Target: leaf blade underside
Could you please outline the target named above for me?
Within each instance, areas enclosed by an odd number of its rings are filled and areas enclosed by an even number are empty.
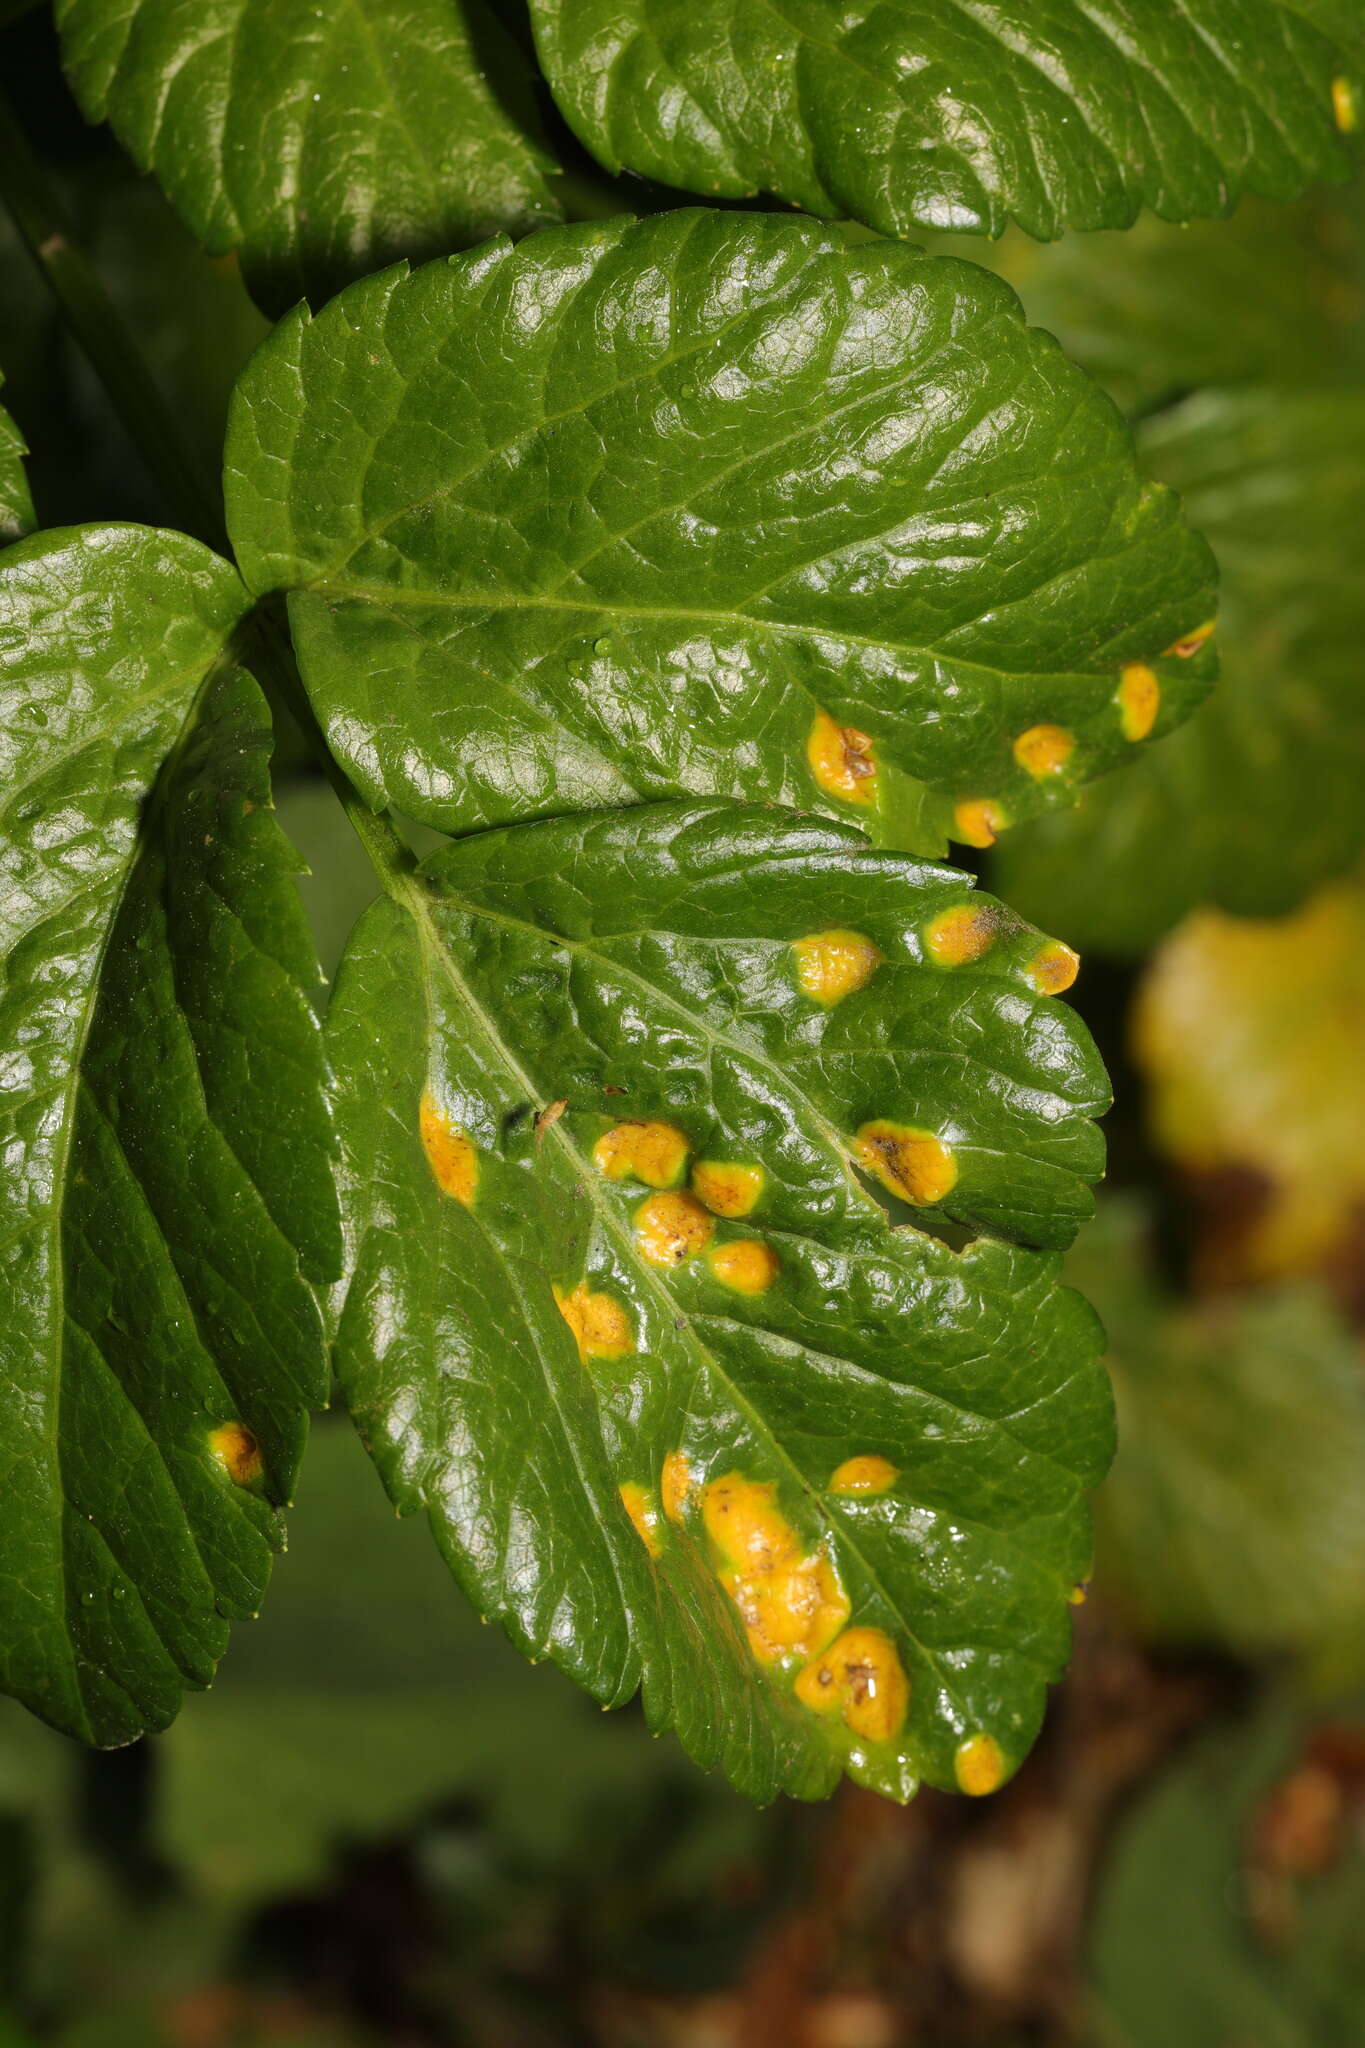
[[[226,1617],[255,1612],[279,1535],[278,1514],[301,1450],[307,1406],[326,1398],[321,1319],[303,1275],[329,1281],[340,1260],[321,1046],[305,992],[316,971],[292,884],[292,858],[269,814],[269,716],[257,686],[225,654],[247,599],[230,567],[184,536],[113,527],[50,532],[10,550],[0,566],[6,718],[3,975],[5,1195],[0,1257],[0,1555],[0,1683],[45,1718],[93,1743],[121,1743],[172,1718],[186,1687],[206,1684],[226,1641]]]
[[[228,519],[245,578],[255,591],[286,590],[302,672],[329,742],[366,798],[446,830],[698,792],[818,807],[917,851],[940,851],[947,832],[981,845],[1008,819],[1072,800],[1075,785],[1187,716],[1213,672],[1209,648],[1176,659],[1171,645],[1207,623],[1214,605],[1213,561],[1166,494],[1138,483],[1126,430],[1107,401],[1020,317],[1014,296],[983,272],[892,243],[848,249],[837,234],[786,218],[689,212],[546,233],[355,286],[317,318],[284,321],[240,380],[227,444]],[[1147,693],[1136,726],[1124,706],[1131,673]]]
[[[918,1229],[892,1230],[858,1177],[860,1134],[888,1119],[919,1136],[948,1187],[918,1187],[932,1214],[1063,1243],[1101,1158],[1090,1115],[1104,1103],[1104,1079],[1081,1026],[1037,991],[1042,939],[950,872],[871,852],[851,829],[697,802],[525,826],[468,837],[426,863],[405,903],[381,902],[357,926],[329,1012],[350,1246],[335,1362],[358,1426],[399,1509],[423,1512],[465,1590],[531,1655],[550,1655],[609,1705],[642,1686],[647,1716],[755,1796],[821,1796],[844,1769],[898,1798],[918,1781],[968,1784],[974,1757],[999,1778],[1026,1750],[1067,1649],[1067,1594],[1089,1560],[1084,1492],[1108,1462],[1110,1417],[1093,1316],[1056,1278],[1056,1256],[983,1237],[959,1253]],[[967,919],[983,950],[954,960],[933,946]],[[663,1154],[603,1163],[646,1133]],[[846,1652],[858,1671],[820,1680],[819,1663]]]
[[[538,137],[530,69],[487,0],[407,0],[402,21],[372,0],[205,0],[191,9],[167,0],[59,0],[57,14],[68,77],[89,120],[107,119],[142,169],[154,171],[182,217],[212,255],[239,249],[247,281],[265,309],[278,313],[302,295],[321,295],[400,256],[422,257],[473,244],[500,230],[518,234],[559,214],[544,175],[550,165]]]
[[[890,236],[931,229],[998,235],[1011,219],[1044,241],[1070,230],[1128,227],[1144,204],[1168,220],[1224,215],[1241,192],[1291,199],[1312,182],[1349,174],[1344,137],[1365,86],[1365,39],[1345,0],[1195,0],[1136,10],[1078,0],[926,0],[859,0],[836,10],[812,0],[531,0],[539,55],[562,112],[597,160],[697,192],[738,198],[768,191],[818,215],[855,218]]]

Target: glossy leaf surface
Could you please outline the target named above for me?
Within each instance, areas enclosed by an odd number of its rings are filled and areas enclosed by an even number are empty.
[[[541,58],[563,112],[598,160],[695,191],[734,197],[769,191],[817,214],[856,218],[891,236],[931,227],[997,235],[1011,219],[1036,237],[1130,224],[1144,204],[1173,221],[1223,214],[1242,191],[1288,199],[1315,180],[1346,175],[1344,136],[1365,94],[1365,35],[1354,0],[1176,0],[1176,4],[1068,0],[796,0],[531,0]]]
[[[57,0],[67,74],[89,119],[107,119],[141,168],[153,171],[188,225],[211,254],[238,250],[252,290],[266,308],[278,312],[302,295],[323,296],[348,280],[403,255],[419,257],[469,245],[497,231],[523,232],[558,213],[544,178],[548,162],[536,137],[530,67],[486,0],[273,0]]]
[[[1176,724],[1207,687],[1211,655],[1162,656],[1214,609],[1212,561],[1166,492],[1139,484],[1123,423],[1047,337],[1025,329],[1014,296],[982,271],[892,243],[848,249],[837,234],[783,218],[689,212],[548,233],[355,286],[310,323],[302,312],[282,323],[240,381],[228,448],[229,521],[245,576],[256,592],[285,588],[304,677],[329,741],[366,797],[447,830],[698,790],[822,807],[913,849],[941,847],[945,831],[982,845],[1006,820],[1071,799],[1075,785]],[[1129,675],[1147,688],[1141,719],[1129,728]]]
[[[29,531],[34,522],[33,508],[24,467],[25,446],[15,423],[4,409],[0,407],[0,547]]]
[[[530,1654],[551,1656],[608,1704],[643,1688],[647,1716],[754,1796],[826,1793],[842,1768],[900,1798],[919,1780],[989,1790],[1027,1749],[1068,1641],[1067,1595],[1089,1558],[1084,1494],[1109,1457],[1110,1417],[1094,1319],[1077,1294],[1056,1287],[1056,1257],[985,1236],[959,1252],[918,1228],[893,1229],[867,1186],[896,1186],[932,1218],[1058,1246],[1089,1207],[1105,1078],[1082,1026],[1037,987],[1058,984],[1058,951],[952,872],[873,852],[856,831],[780,813],[694,802],[475,834],[432,857],[402,894],[365,914],[343,962],[328,1021],[339,1090],[350,1247],[336,1361],[356,1421],[400,1510],[421,1511],[470,1596]]]
[[[229,566],[182,536],[114,526],[48,533],[17,545],[0,562],[4,766],[0,1110],[6,1166],[0,1241],[0,1681],[38,1713],[90,1741],[117,1743],[171,1719],[185,1687],[206,1684],[226,1640],[226,1617],[255,1611],[302,1442],[306,1406],[326,1396],[320,1317],[304,1277],[331,1279],[340,1258],[320,1039],[306,996],[315,971],[291,877],[294,863],[269,813],[269,719],[257,686],[224,653],[247,600]]]

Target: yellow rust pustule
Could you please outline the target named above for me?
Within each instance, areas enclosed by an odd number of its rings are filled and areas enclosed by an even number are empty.
[[[619,1122],[599,1138],[593,1148],[594,1162],[605,1176],[612,1180],[634,1179],[658,1189],[671,1188],[682,1178],[690,1148],[685,1134],[666,1122],[628,1119]]]
[[[825,711],[819,711],[807,737],[806,751],[808,764],[819,787],[828,795],[853,804],[871,806],[877,802],[877,770],[874,739],[856,728],[838,725]]]
[[[845,1460],[833,1472],[829,1481],[829,1490],[836,1493],[861,1494],[880,1494],[888,1491],[899,1475],[898,1468],[880,1454],[859,1454]]]
[[[954,906],[935,917],[924,929],[924,943],[930,957],[938,966],[951,967],[967,964],[983,956],[994,942],[1002,922],[999,912],[986,904],[963,904]]]
[[[954,807],[952,836],[962,843],[982,850],[994,844],[998,834],[1007,827],[1009,820],[1007,812],[997,800],[986,798],[960,800]]]
[[[910,1687],[894,1644],[883,1631],[862,1626],[846,1632],[801,1672],[794,1687],[799,1701],[818,1714],[832,1716],[838,1712],[849,1730],[866,1741],[889,1741],[898,1734],[905,1720]]]
[[[1025,974],[1036,990],[1045,995],[1058,995],[1071,987],[1076,979],[1080,964],[1079,954],[1060,941],[1050,941],[1041,948],[1026,965]]]
[[[997,1790],[1003,1781],[1005,1773],[1005,1761],[999,1744],[989,1734],[977,1733],[963,1741],[955,1751],[954,1770],[959,1788],[971,1797],[987,1796]]]
[[[1150,667],[1141,663],[1133,663],[1123,667],[1115,700],[1119,709],[1121,727],[1125,740],[1136,743],[1148,737],[1156,723],[1161,701],[1161,685],[1158,677]]]
[[[1063,772],[1074,752],[1076,743],[1073,733],[1058,725],[1043,723],[1031,727],[1020,733],[1013,742],[1013,754],[1017,765],[1032,778],[1040,781]]]
[[[662,1554],[663,1540],[658,1507],[646,1488],[635,1482],[625,1482],[618,1489],[622,1505],[646,1550],[655,1560]]]
[[[757,1165],[712,1161],[700,1161],[694,1166],[691,1178],[692,1191],[707,1209],[717,1216],[737,1218],[750,1214],[760,1198],[765,1180],[763,1169]]]
[[[744,1239],[730,1242],[714,1248],[708,1255],[708,1262],[715,1277],[733,1291],[752,1296],[767,1292],[780,1273],[780,1260],[770,1247],[757,1240]]]
[[[853,930],[833,929],[794,942],[792,949],[797,961],[797,978],[803,992],[827,1008],[868,984],[883,956],[871,940]]]
[[[634,1335],[627,1312],[615,1298],[605,1293],[592,1291],[581,1281],[570,1293],[564,1293],[557,1286],[553,1290],[555,1302],[574,1337],[582,1360],[619,1358],[635,1350]]]
[[[1216,628],[1216,621],[1210,619],[1179,638],[1163,652],[1167,657],[1190,658],[1210,639]]]
[[[1359,119],[1356,95],[1352,82],[1343,75],[1333,79],[1330,87],[1334,119],[1339,131],[1345,134],[1354,133],[1358,127]]]
[[[773,1663],[789,1657],[810,1658],[832,1640],[848,1617],[849,1602],[830,1559],[821,1551],[804,1552],[799,1534],[777,1507],[775,1485],[732,1473],[706,1485],[702,1497],[703,1524],[720,1557],[719,1582],[740,1613],[753,1654],[760,1663]]]
[[[428,1090],[422,1097],[419,1109],[419,1131],[424,1152],[434,1177],[443,1193],[467,1207],[473,1204],[479,1176],[479,1162],[477,1150],[463,1129],[453,1122]]]
[[[934,1134],[881,1118],[864,1124],[855,1135],[853,1148],[856,1159],[892,1192],[913,1206],[932,1206],[948,1195],[958,1178],[958,1169],[951,1149]]]
[[[661,1469],[660,1490],[664,1513],[672,1523],[681,1524],[694,1489],[694,1481],[688,1459],[680,1449],[666,1453]]]
[[[707,1246],[714,1228],[712,1217],[690,1193],[668,1191],[655,1194],[635,1211],[635,1242],[640,1255],[651,1264],[666,1267],[678,1267]]]
[[[264,1462],[257,1436],[244,1424],[234,1419],[221,1425],[210,1432],[208,1441],[211,1453],[234,1485],[249,1488],[257,1485],[263,1477]]]

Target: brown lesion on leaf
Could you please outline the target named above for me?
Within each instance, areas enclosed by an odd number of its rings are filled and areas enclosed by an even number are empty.
[[[817,713],[809,732],[806,745],[807,761],[815,781],[824,793],[841,801],[864,806],[875,805],[878,797],[878,776],[874,739],[856,727],[840,725],[822,709]]]
[[[1060,941],[1050,941],[1041,948],[1026,965],[1025,972],[1030,982],[1040,993],[1051,996],[1059,994],[1070,988],[1076,979],[1080,965],[1080,955]]]
[[[473,1205],[479,1176],[478,1153],[465,1131],[451,1120],[429,1089],[422,1097],[419,1110],[419,1129],[422,1146],[435,1180],[443,1193],[467,1207]]]
[[[702,1494],[703,1524],[720,1557],[719,1582],[740,1614],[753,1655],[761,1663],[774,1663],[790,1657],[810,1658],[832,1639],[849,1615],[849,1602],[833,1564],[822,1550],[806,1551],[798,1532],[777,1506],[773,1483],[753,1480],[735,1472],[709,1483]]]
[[[900,1732],[908,1708],[909,1684],[893,1641],[882,1631],[864,1626],[847,1631],[801,1672],[796,1681],[796,1695],[803,1705],[824,1716],[839,1715],[851,1732],[867,1741],[890,1741]]]
[[[700,1160],[693,1168],[691,1179],[692,1191],[707,1209],[716,1215],[728,1218],[742,1217],[752,1212],[762,1193],[765,1176],[762,1168],[755,1164]]]
[[[925,948],[935,964],[945,968],[968,964],[980,958],[990,949],[1006,920],[994,905],[969,903],[950,907],[929,922],[923,933]]]
[[[209,1446],[212,1454],[233,1484],[247,1488],[257,1487],[263,1478],[264,1460],[257,1437],[243,1422],[233,1420],[220,1425],[209,1433]]]
[[[935,1134],[882,1118],[865,1123],[854,1136],[853,1151],[860,1164],[882,1181],[889,1190],[913,1206],[932,1206],[944,1199],[958,1180],[958,1169],[952,1150]]]

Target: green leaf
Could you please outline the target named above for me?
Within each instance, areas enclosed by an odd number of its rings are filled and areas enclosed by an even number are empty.
[[[7,544],[27,531],[35,523],[33,508],[23,464],[26,449],[15,423],[4,409],[0,407],[0,546]]]
[[[536,132],[529,67],[487,0],[409,0],[399,21],[384,0],[196,0],[56,0],[66,71],[87,118],[108,121],[141,168],[154,171],[178,211],[211,254],[239,250],[251,290],[269,310],[281,310],[302,294],[319,295],[400,255],[419,257],[470,245],[501,229],[518,234],[558,213],[544,178],[548,164]]]
[[[921,1778],[987,1790],[1026,1750],[1067,1649],[1067,1595],[1089,1558],[1084,1492],[1108,1461],[1111,1423],[1094,1319],[1079,1296],[1056,1287],[1056,1257],[985,1236],[958,1252],[919,1228],[891,1229],[859,1172],[918,1202],[914,1215],[1061,1245],[1090,1204],[1083,1185],[1100,1171],[1104,1075],[1082,1026],[1039,992],[1070,959],[950,871],[871,851],[857,831],[787,814],[696,801],[515,827],[457,841],[363,917],[343,962],[328,1021],[340,1097],[350,1277],[340,1317],[336,1365],[361,1432],[400,1511],[424,1511],[458,1579],[528,1654],[551,1657],[609,1705],[643,1687],[646,1715],[757,1798],[826,1793],[842,1769],[899,1798]]]
[[[1140,1240],[1140,1213],[1133,1205],[1111,1200],[1068,1260],[1068,1276],[1095,1303],[1108,1332],[1119,1419],[1119,1456],[1096,1501],[1096,1568],[1101,1591],[1144,1636],[1164,1644],[1223,1649],[1251,1659],[1300,1652],[1321,1666],[1356,1659],[1365,1612],[1365,1503],[1358,1481],[1365,1459],[1365,1400],[1357,1344],[1320,1289],[1301,1285],[1181,1303],[1155,1280]]]
[[[112,526],[48,533],[19,544],[0,559],[0,644],[5,688],[0,1109],[7,1168],[0,1240],[0,1685],[64,1729],[105,1744],[170,1719],[185,1687],[206,1684],[226,1639],[226,1617],[256,1610],[303,1437],[306,1407],[326,1397],[320,1314],[303,1275],[326,1282],[340,1266],[330,1120],[309,986],[316,976],[286,848],[269,811],[269,719],[258,689],[225,652],[247,600],[230,567],[180,535]]]
[[[1047,819],[1004,852],[996,875],[1003,892],[1032,916],[1044,916],[1081,946],[1117,951],[1141,949],[1196,905],[1209,902],[1242,916],[1272,916],[1291,910],[1311,887],[1355,859],[1365,840],[1360,792],[1365,775],[1365,703],[1360,686],[1360,650],[1365,641],[1365,589],[1359,575],[1359,536],[1365,525],[1365,388],[1307,391],[1256,386],[1202,394],[1153,421],[1141,437],[1142,452],[1158,472],[1178,487],[1219,554],[1224,592],[1220,629],[1225,685],[1171,743],[1087,793],[1083,808],[1067,820]]]
[[[1131,752],[1121,705],[1127,668],[1149,679],[1158,735],[1183,718],[1206,686],[1211,657],[1160,658],[1213,611],[1213,562],[1166,492],[1139,484],[1126,431],[1110,404],[1021,315],[1011,292],[979,269],[892,244],[849,248],[832,232],[780,218],[688,212],[560,230],[360,283],[310,321],[304,310],[282,323],[242,376],[228,438],[228,517],[244,575],[256,592],[286,589],[303,676],[330,744],[368,801],[447,830],[698,791],[819,807],[918,851],[940,849],[946,829],[980,845],[1006,820],[1071,799],[1075,784]],[[1022,766],[1014,744],[1042,733],[1045,758]]]
[[[817,214],[852,217],[892,236],[930,227],[996,235],[1013,219],[1035,237],[1130,224],[1144,204],[1173,221],[1226,213],[1242,191],[1289,199],[1317,179],[1345,177],[1350,160],[1342,138],[1365,103],[1365,36],[1352,0],[1195,0],[1133,8],[1066,0],[852,0],[836,9],[815,0],[531,0],[539,53],[561,109],[598,161],[694,191],[735,197],[768,191]]]

